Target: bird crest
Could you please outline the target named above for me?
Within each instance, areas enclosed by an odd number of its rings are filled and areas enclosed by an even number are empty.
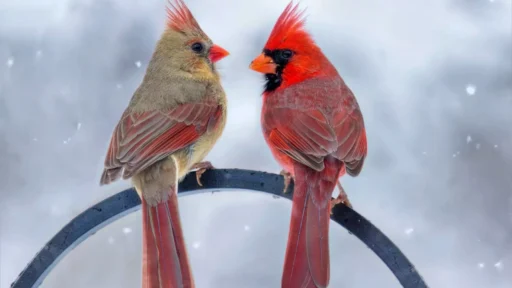
[[[186,5],[183,0],[168,0],[168,6],[166,8],[168,18],[167,21],[167,27],[173,30],[182,32],[188,30],[196,30],[202,33],[202,30],[194,17],[191,12]]]
[[[265,48],[272,50],[278,48],[282,43],[287,42],[293,42],[293,39],[310,39],[309,34],[304,30],[305,18],[304,14],[305,10],[299,10],[299,5],[292,2],[290,2],[277,20],[275,25],[266,43]]]

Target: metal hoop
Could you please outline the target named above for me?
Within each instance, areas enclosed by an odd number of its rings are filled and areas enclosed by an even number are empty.
[[[140,200],[134,189],[127,189],[102,201],[88,209],[76,217],[55,235],[37,254],[11,285],[11,288],[34,288],[39,286],[50,271],[66,254],[88,237],[110,223],[130,213],[140,209]],[[382,260],[395,276],[404,288],[424,288],[428,287],[420,275],[406,257],[383,233],[360,214],[344,205],[336,205],[333,209],[332,220],[345,228],[363,242]],[[214,189],[240,189],[264,192],[288,199],[292,200],[293,182],[288,189],[288,193],[283,194],[283,177],[279,175],[255,171],[235,169],[223,169],[219,170],[208,170],[202,176],[202,187],[197,184],[194,173],[189,174],[180,184],[178,190],[181,195],[210,191]]]

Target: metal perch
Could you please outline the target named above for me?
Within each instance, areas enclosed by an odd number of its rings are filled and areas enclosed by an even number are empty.
[[[34,288],[39,286],[50,271],[66,254],[88,237],[110,223],[130,213],[140,209],[140,200],[134,189],[128,189],[108,198],[88,209],[76,217],[61,230],[37,253],[35,257],[20,274],[16,280],[12,283],[11,288]],[[333,209],[331,219],[345,228],[363,242],[382,260],[395,276],[404,288],[427,288],[426,283],[406,257],[383,233],[360,214],[344,205],[336,205]],[[197,184],[194,173],[189,174],[179,185],[179,194],[184,195],[211,191],[213,189],[237,189],[252,190],[271,194],[292,200],[293,182],[288,189],[290,193],[283,194],[283,177],[279,175],[256,171],[233,169],[207,170],[202,176],[202,187]]]

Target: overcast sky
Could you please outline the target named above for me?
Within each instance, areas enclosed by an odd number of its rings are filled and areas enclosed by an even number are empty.
[[[497,288],[512,287],[512,118],[512,0],[433,0],[429,1],[387,0],[302,0],[302,7],[308,7],[307,27],[357,97],[366,121],[370,154],[360,177],[342,180],[355,208],[388,235],[416,266],[431,288]],[[36,252],[66,223],[89,206],[131,185],[127,181],[100,188],[98,183],[111,131],[141,80],[155,44],[165,25],[165,0],[0,0],[0,229],[0,288],[7,288]],[[228,193],[180,197],[182,218],[198,288],[279,287],[291,207],[290,202],[255,193]],[[251,60],[261,51],[272,27],[288,1],[188,0],[188,6],[211,39],[232,53],[219,64],[229,102],[229,118],[224,135],[208,158],[218,167],[281,171],[264,144],[259,122],[263,77],[247,68]],[[107,226],[69,254],[48,277],[43,288],[85,288],[140,287],[140,211]],[[341,228],[331,224],[331,287],[399,287],[397,280],[371,251]]]

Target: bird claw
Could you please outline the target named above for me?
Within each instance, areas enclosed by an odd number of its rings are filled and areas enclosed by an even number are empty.
[[[283,170],[279,173],[284,177],[284,188],[283,193],[287,193],[288,187],[291,182],[292,177],[290,172],[285,171],[287,170]]]
[[[348,198],[348,196],[341,185],[341,184],[338,180],[337,185],[337,186],[340,192],[337,198],[331,200],[331,216],[332,214],[332,210],[334,207],[335,206],[341,203],[345,205],[350,208],[352,208],[353,207],[351,203]]]
[[[204,161],[206,162],[201,162],[194,164],[191,168],[191,170],[198,169],[194,172],[196,172],[196,179],[199,186],[203,186],[201,182],[201,177],[204,172],[209,169],[214,169],[214,166],[208,161]]]

